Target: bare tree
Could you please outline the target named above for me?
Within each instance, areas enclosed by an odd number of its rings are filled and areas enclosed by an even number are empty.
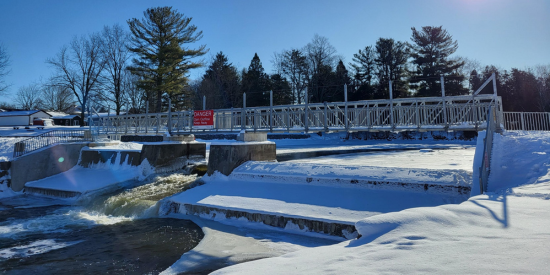
[[[306,58],[301,51],[296,49],[286,50],[281,53],[274,56],[275,60],[274,62],[277,69],[277,73],[282,75],[288,79],[293,91],[292,98],[292,102],[295,103],[301,104],[304,99],[305,88],[307,87],[308,75],[308,64]]]
[[[41,99],[40,86],[35,83],[29,85],[20,87],[15,97],[15,101],[18,106],[22,109],[27,110],[34,110],[39,109],[41,103]]]
[[[7,69],[10,63],[9,57],[6,51],[4,46],[0,43],[0,94],[1,94],[8,90],[6,89],[10,86],[5,82],[4,78],[11,72]]]
[[[42,94],[41,92],[42,99],[42,103],[41,108],[48,111],[66,112],[73,106],[75,102],[73,93],[67,88],[63,86],[58,86],[51,83],[46,83],[42,85]]]
[[[139,87],[138,83],[139,81],[139,76],[132,74],[126,70],[124,76],[124,90],[127,92],[125,93],[128,112],[131,113],[141,113],[145,106],[145,91]]]
[[[332,71],[335,67],[339,60],[339,56],[337,56],[335,48],[329,43],[328,38],[315,34],[311,42],[306,45],[303,50],[307,59],[309,71],[309,80],[310,94],[322,101],[324,97],[323,93],[324,89],[318,89],[321,85],[320,80],[326,78],[322,76],[328,71]]]
[[[105,26],[102,33],[103,45],[103,50],[106,63],[105,73],[106,77],[105,88],[107,92],[105,95],[105,99],[115,105],[116,114],[119,115],[122,107],[125,103],[125,99],[124,78],[126,64],[130,56],[129,50],[127,46],[130,38],[128,33],[124,31],[120,25],[117,24],[112,27]]]
[[[97,34],[93,34],[86,37],[74,37],[69,46],[64,46],[60,51],[56,57],[47,60],[46,62],[55,68],[56,72],[53,78],[56,85],[69,89],[74,94],[82,108],[80,125],[84,125],[84,115],[88,102],[88,98],[91,92],[99,87],[101,81],[100,77],[106,63],[103,57],[102,48],[102,42],[101,37]]]

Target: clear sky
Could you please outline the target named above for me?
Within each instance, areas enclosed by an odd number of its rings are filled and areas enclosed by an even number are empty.
[[[49,77],[53,70],[44,62],[47,58],[54,57],[62,46],[69,43],[72,37],[100,31],[104,25],[120,24],[127,28],[126,19],[141,18],[147,8],[159,6],[172,6],[185,15],[193,18],[192,23],[202,30],[204,37],[198,44],[206,44],[210,50],[204,58],[208,60],[219,51],[223,51],[232,63],[240,69],[248,66],[254,54],[258,54],[267,72],[272,72],[271,60],[274,52],[305,46],[317,34],[327,37],[347,64],[358,50],[373,44],[379,37],[390,38],[402,41],[410,41],[411,27],[432,26],[442,25],[459,43],[457,55],[477,60],[483,65],[493,64],[504,69],[529,67],[541,64],[550,64],[550,0],[393,0],[363,1],[341,0],[337,1],[315,0],[251,0],[151,1],[137,0],[127,1],[87,0],[0,0],[0,43],[4,44],[11,58],[11,72],[6,81],[12,84],[9,94],[14,94],[19,87]],[[198,79],[204,70],[191,71],[191,79]],[[1,101],[11,101],[5,97]]]

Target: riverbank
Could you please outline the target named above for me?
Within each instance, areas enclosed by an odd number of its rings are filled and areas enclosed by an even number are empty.
[[[549,133],[506,132],[503,136],[495,135],[494,151],[488,194],[474,196],[461,204],[406,209],[401,211],[376,215],[357,221],[355,225],[361,237],[355,240],[349,240],[334,245],[293,252],[277,257],[244,263],[218,270],[213,274],[319,274],[388,273],[487,274],[491,273],[508,274],[528,273],[533,274],[546,274],[550,260],[549,234],[550,220],[550,156]]]

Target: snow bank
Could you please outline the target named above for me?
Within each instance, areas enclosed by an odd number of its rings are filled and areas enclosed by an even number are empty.
[[[299,182],[315,184],[319,182],[312,179],[331,179],[346,180],[350,182],[359,180],[370,181],[407,183],[462,186],[469,186],[471,179],[471,173],[463,170],[453,170],[449,169],[443,170],[411,168],[386,167],[370,166],[354,166],[327,164],[307,163],[295,163],[285,162],[279,163],[267,162],[249,161],[240,166],[233,171],[230,177],[237,179],[248,179],[251,175],[255,175],[254,180],[258,180],[258,178],[265,178],[271,181],[290,183],[297,179],[304,179]]]
[[[376,274],[384,273],[413,274],[435,273],[440,274],[546,274],[549,268],[550,256],[550,218],[550,157],[550,133],[536,133],[508,132],[503,135],[495,135],[488,194],[475,196],[458,205],[443,205],[435,207],[422,207],[368,217],[357,222],[356,227],[362,237],[356,240],[344,242],[331,246],[303,250],[277,257],[241,264],[218,270],[215,274]]]
[[[27,139],[25,138],[18,138],[0,137],[0,162],[4,161],[8,161],[12,159],[13,158],[14,148],[14,144],[22,140]]]
[[[491,168],[488,185],[488,191],[494,191],[513,188],[521,184],[528,184],[539,183],[538,188],[548,183],[546,176],[550,165],[550,134],[547,132],[505,132],[504,135],[495,134],[494,138]]]
[[[459,205],[448,205],[430,208],[418,208],[374,216],[358,222],[357,227],[363,235],[357,240],[344,242],[331,246],[303,250],[278,257],[241,264],[220,270],[213,274],[379,274],[383,273],[406,274],[530,274],[543,274],[547,272],[550,258],[550,248],[547,244],[550,239],[548,212],[550,201],[545,200],[517,197],[487,196],[482,195]]]

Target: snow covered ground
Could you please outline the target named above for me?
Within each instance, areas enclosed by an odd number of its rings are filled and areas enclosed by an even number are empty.
[[[26,138],[16,138],[4,137],[0,137],[0,161],[8,161],[13,158],[14,150],[14,144]]]
[[[399,151],[368,152],[328,156],[293,160],[287,161],[290,163],[305,163],[328,164],[339,164],[349,166],[369,166],[386,167],[443,169],[458,169],[472,172],[472,164],[475,152],[475,147],[471,146],[467,146],[457,149],[434,150],[430,149]]]
[[[362,237],[356,240],[346,241],[330,246],[304,249],[277,257],[240,264],[219,270],[214,274],[378,274],[382,273],[415,274],[421,273],[450,274],[547,274],[550,267],[550,168],[550,133],[529,133],[507,132],[503,136],[495,135],[495,139],[488,193],[472,197],[461,204],[414,208],[371,216],[357,222],[356,227]]]
[[[287,217],[349,224],[353,224],[363,218],[383,213],[392,212],[414,207],[427,206],[433,206],[450,203],[458,203],[464,200],[459,197],[446,194],[432,194],[347,187],[335,185],[330,186],[280,183],[256,180],[236,180],[231,177],[225,177],[219,173],[207,180],[207,184],[188,190],[168,199],[176,203],[197,205],[253,213],[281,215]],[[215,219],[220,222],[233,223],[220,215],[216,215]]]

